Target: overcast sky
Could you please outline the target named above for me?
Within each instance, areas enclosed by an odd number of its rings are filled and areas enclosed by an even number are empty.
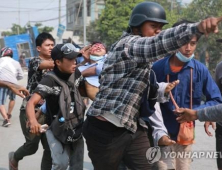
[[[52,21],[42,22],[43,25],[50,26],[54,27],[54,29],[58,29],[58,16],[59,16],[58,12],[59,0],[1,0],[0,7],[0,30],[5,29],[10,29],[13,23],[19,24],[22,26],[26,25],[29,21],[41,21],[50,20]],[[65,25],[66,24],[66,20],[65,16],[66,12],[66,0],[61,0],[61,23]],[[182,0],[183,3],[188,3],[192,1],[193,0]],[[20,16],[19,14],[18,10],[19,12],[20,10]],[[30,23],[33,24],[35,23]]]

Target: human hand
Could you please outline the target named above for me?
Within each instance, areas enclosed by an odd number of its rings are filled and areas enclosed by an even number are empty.
[[[24,98],[29,95],[30,95],[28,90],[25,88],[21,86],[15,84],[9,83],[8,86],[9,89],[15,94],[23,98]]]
[[[85,47],[80,50],[80,53],[83,55],[85,62],[89,62],[90,60],[91,49],[91,45],[89,45]]]
[[[210,122],[206,121],[204,125],[204,127],[205,131],[208,136],[213,136],[213,135],[209,130],[209,126],[212,126],[213,130],[216,130],[216,127],[215,122]]]
[[[30,120],[29,123],[29,130],[30,128],[29,132],[35,134],[39,135],[39,133],[41,130],[41,124],[38,123],[36,119],[32,120]]]
[[[158,146],[168,146],[173,144],[177,144],[176,143],[175,141],[170,139],[168,136],[165,135],[161,137],[158,142]]]
[[[222,21],[222,17],[217,17],[219,18],[214,17],[210,17],[210,18],[205,19],[200,22],[197,27],[200,32],[204,34],[206,35],[204,36],[208,37],[209,34],[212,33],[218,33],[219,31],[218,26],[219,22],[221,22]]]
[[[175,110],[174,109],[174,113],[178,116],[176,119],[179,123],[182,123],[196,120],[197,119],[198,119],[197,115],[197,111],[191,109],[185,108],[179,108]]]
[[[170,83],[169,82],[165,90],[165,93],[169,93],[175,86],[179,84],[179,80],[175,80],[177,81],[174,81]]]

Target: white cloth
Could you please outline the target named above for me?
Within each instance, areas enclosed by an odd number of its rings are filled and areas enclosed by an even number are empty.
[[[16,80],[20,80],[22,79],[24,75],[21,67],[18,61],[16,61],[10,57],[1,57],[0,60],[0,79],[1,81],[5,81],[15,84],[17,84],[18,81]]]

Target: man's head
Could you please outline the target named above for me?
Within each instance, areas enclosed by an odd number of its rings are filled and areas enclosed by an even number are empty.
[[[107,50],[104,44],[100,42],[93,42],[91,48],[91,54],[97,56],[104,56],[106,54]]]
[[[50,58],[52,49],[53,49],[55,41],[51,34],[43,32],[44,33],[40,33],[37,37],[36,40],[36,44],[37,52],[38,50],[40,56],[48,58]]]
[[[3,47],[1,50],[1,57],[11,57],[12,59],[13,55],[13,52],[11,48],[7,47]]]
[[[200,37],[197,37],[195,34],[188,43],[179,48],[177,53],[176,54],[177,58],[181,61],[183,62],[187,62],[191,60],[194,56],[194,53],[196,49],[197,45],[197,43]],[[172,26],[175,27],[179,25],[184,24],[194,23],[194,22],[186,20],[182,20],[177,22]]]
[[[143,3],[139,3],[133,10],[130,18],[129,25],[129,26],[133,32],[133,34],[140,35],[144,37],[147,37],[154,36],[159,33],[162,29],[163,25],[168,24],[166,17],[165,11],[163,7],[157,3],[153,2],[141,2]]]
[[[72,43],[69,43],[65,44],[58,44],[52,49],[51,56],[55,63],[56,67],[58,67],[59,70],[64,73],[71,74],[75,71],[76,65],[76,58],[80,56],[81,56],[81,54],[77,52],[75,52],[75,48]]]

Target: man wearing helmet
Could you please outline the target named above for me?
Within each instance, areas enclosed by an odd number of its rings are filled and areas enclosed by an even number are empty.
[[[164,9],[159,4],[152,2],[141,2],[133,9],[129,24],[129,28],[116,43],[113,44],[107,57],[104,64],[103,69],[100,75],[100,89],[87,113],[88,116],[83,126],[83,134],[86,140],[90,158],[91,158],[94,168],[98,170],[116,170],[122,159],[129,169],[136,169],[143,170],[152,169],[146,158],[146,152],[150,145],[147,136],[144,122],[139,119],[141,99],[146,88],[149,83],[149,63],[163,57],[168,53],[174,51],[190,41],[192,35],[199,35],[219,32],[217,25],[222,19],[222,18],[209,18],[198,23],[185,25],[161,31],[163,25],[167,23]]]
[[[19,63],[13,59],[12,60],[13,54],[13,53],[12,49],[8,47],[5,47],[1,49],[0,68],[0,80],[2,81],[6,81],[15,84],[17,84],[17,80],[21,80],[23,77],[23,72],[21,67]],[[0,87],[0,111],[4,120],[2,125],[3,127],[7,127],[11,124],[9,120],[11,118],[11,114],[15,104],[15,94],[9,89],[4,87]],[[9,98],[8,113],[5,108],[5,104],[7,96],[9,96]]]

